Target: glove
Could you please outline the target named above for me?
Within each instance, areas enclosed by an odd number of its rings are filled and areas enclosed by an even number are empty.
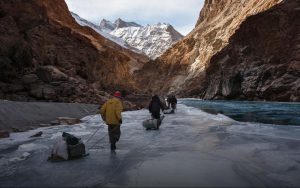
[[[120,118],[119,123],[122,124],[122,119],[121,120]]]

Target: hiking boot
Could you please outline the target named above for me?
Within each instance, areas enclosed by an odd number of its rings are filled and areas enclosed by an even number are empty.
[[[116,145],[115,144],[111,144],[111,150],[116,150]]]

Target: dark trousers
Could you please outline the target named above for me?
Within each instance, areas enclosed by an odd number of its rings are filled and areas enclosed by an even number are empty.
[[[171,103],[171,107],[174,111],[176,108],[176,103]]]
[[[108,125],[108,127],[109,139],[111,144],[115,144],[118,140],[119,142],[119,139],[121,134],[120,125]]]
[[[152,114],[152,118],[157,119],[161,118],[160,117],[160,113],[152,113],[151,116]]]

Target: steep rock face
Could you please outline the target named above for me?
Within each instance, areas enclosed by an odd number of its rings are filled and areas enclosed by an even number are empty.
[[[213,57],[207,66],[205,79],[198,82],[204,82],[200,91],[201,97],[207,99],[237,99],[260,100],[289,101],[300,101],[300,12],[300,1],[286,0],[267,11],[248,18],[231,38],[228,46]]]
[[[136,74],[138,78],[145,74],[147,76],[140,80],[141,85],[148,88],[157,93],[174,93],[183,96],[194,96],[209,99],[216,99],[220,98],[233,99],[264,100],[295,100],[295,97],[288,99],[288,97],[267,97],[263,94],[259,94],[260,97],[241,94],[238,85],[232,86],[232,91],[227,91],[230,89],[220,87],[228,97],[217,97],[215,89],[219,92],[215,87],[213,93],[211,88],[208,87],[210,79],[214,79],[217,75],[212,71],[211,60],[213,56],[231,44],[229,40],[246,20],[254,15],[260,16],[260,13],[268,10],[277,5],[280,6],[287,1],[275,0],[255,0],[243,1],[221,0],[217,1],[211,0],[206,0],[205,5],[201,12],[195,28],[189,35],[175,45],[165,53],[156,61],[145,65],[145,67]],[[260,51],[263,47],[269,49],[282,45],[278,43],[271,43],[271,35],[275,38],[283,33],[276,33],[277,29],[283,29],[274,26],[272,32],[267,27],[273,23],[273,15],[264,16],[266,20],[264,24],[259,25],[260,29],[254,32],[270,32],[269,42],[265,41],[267,37],[261,37],[259,41],[255,38],[258,34],[250,36],[249,40],[245,40],[244,46],[247,42],[256,41],[262,44],[256,44],[261,46]],[[233,78],[226,81],[227,83],[238,82],[243,79],[243,75],[235,74],[231,75],[231,72],[223,71],[223,74]],[[229,57],[225,56],[220,63],[226,62]],[[154,82],[150,84],[146,81],[152,78]],[[211,86],[217,87],[218,84],[211,82]],[[282,40],[282,44],[288,44],[286,40]],[[291,25],[286,24],[285,27],[292,28]],[[264,57],[262,54],[260,57],[264,63]],[[259,69],[259,67],[253,64],[252,67]],[[278,55],[272,60],[277,61]],[[239,61],[243,61],[247,59],[240,58]],[[293,89],[287,87],[286,90],[291,90]],[[148,74],[150,70],[154,74]],[[270,54],[263,54],[270,57]],[[285,21],[281,19],[280,23]],[[261,87],[265,86],[263,82]],[[249,87],[245,85],[240,87]],[[271,47],[268,45],[276,45]],[[285,83],[280,81],[277,82]]]
[[[246,1],[224,0],[214,1],[216,0],[206,0],[195,29],[182,41],[161,56],[161,61],[170,64],[177,63],[185,65],[187,78],[182,81],[184,82],[177,83],[173,83],[180,88],[182,84],[187,85],[194,79],[204,74],[205,67],[213,55],[225,47],[228,43],[229,38],[233,35],[243,21],[250,16],[266,10],[280,2],[282,0],[250,0]]]
[[[120,46],[101,36],[93,30],[87,27],[83,27],[76,23],[72,17],[64,1],[60,0],[34,0],[30,1],[16,0],[5,0],[0,2],[0,98],[14,100],[37,100],[71,102],[98,103],[107,97],[107,93],[102,90],[111,91],[117,89],[132,92],[137,90],[131,74],[137,64],[143,63],[147,58],[141,58],[136,54]]]

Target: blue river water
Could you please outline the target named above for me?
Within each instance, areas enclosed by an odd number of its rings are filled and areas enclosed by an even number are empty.
[[[293,103],[271,102],[264,102],[242,101],[210,101],[194,99],[180,99],[179,103],[198,108],[206,112],[214,114],[220,113],[225,115],[235,120],[245,122],[256,122],[269,124],[288,125],[296,125],[300,126],[300,103]]]

